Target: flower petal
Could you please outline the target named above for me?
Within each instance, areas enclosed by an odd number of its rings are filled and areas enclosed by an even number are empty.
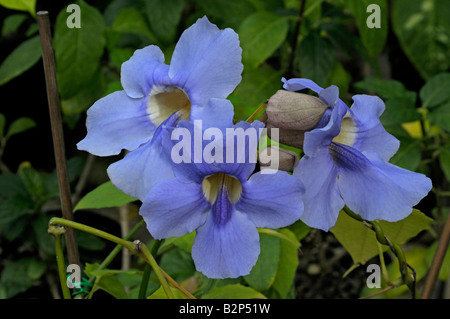
[[[304,188],[299,179],[282,171],[278,171],[273,174],[267,174],[259,173],[253,174],[247,182],[243,184],[243,191],[240,200],[236,205],[236,209],[247,214],[257,227],[270,228],[278,228],[285,227],[300,219],[303,212],[303,207],[302,196],[304,192]]]
[[[229,100],[226,99],[210,98],[205,105],[201,106],[192,106],[190,116],[190,121],[201,120],[202,126],[203,129],[212,128],[217,128],[224,132],[225,132],[226,128],[233,126],[234,108],[232,104]]]
[[[204,223],[211,206],[204,197],[201,184],[184,182],[174,177],[173,179],[165,180],[159,183],[154,187],[151,190],[141,206],[140,213],[143,217],[152,236],[158,239],[181,236],[192,232]]]
[[[105,156],[116,155],[120,153],[122,149],[133,150],[151,139],[155,129],[146,112],[145,99],[135,99],[131,98],[123,91],[117,91],[104,97],[93,104],[87,111],[87,136],[77,144],[78,149],[87,151],[98,156]]]
[[[319,86],[313,81],[309,79],[303,78],[294,78],[287,80],[284,78],[282,78],[282,82],[284,83],[283,88],[290,91],[297,91],[305,89],[309,89],[319,94],[323,89],[323,88]]]
[[[303,183],[305,187],[305,194],[303,195],[304,211],[301,220],[311,227],[320,229],[327,231],[335,225],[340,211],[344,207],[344,202],[341,197],[337,185],[337,176],[338,172],[330,156],[327,148],[321,150],[315,157],[303,156],[298,165],[294,170],[293,175],[299,178]]]
[[[167,125],[172,126],[178,119],[177,114],[174,114],[160,125],[156,131],[151,141],[141,146],[137,149],[128,153],[123,159],[110,165],[107,170],[109,177],[114,185],[125,193],[142,201],[144,200],[151,188],[159,182],[168,179],[175,177],[172,166],[170,156],[164,150],[162,144],[163,130],[167,129]]]
[[[256,264],[260,251],[259,238],[259,234],[257,229],[250,219],[244,214],[238,211],[233,211],[228,221],[224,224],[219,224],[215,223],[212,214],[209,214],[205,224],[198,228],[192,249],[192,256],[197,269],[207,277],[220,279],[225,278],[234,278],[249,274],[252,268]]]
[[[131,58],[122,64],[121,69],[121,83],[128,96],[135,98],[140,98],[148,95],[153,85],[160,85],[167,84],[169,79],[167,75],[169,67],[164,64],[164,55],[158,47],[154,45],[150,45],[141,49],[136,50]]]
[[[345,152],[345,165],[339,164],[339,173],[338,186],[341,194],[349,208],[366,220],[372,220],[379,219],[392,222],[400,220],[408,216],[412,211],[412,207],[418,203],[432,189],[431,180],[424,175],[407,170],[401,168],[382,160],[376,152],[366,152],[362,153],[349,147],[343,146],[338,146],[346,149],[338,152]]]
[[[241,62],[242,52],[239,43],[238,35],[231,29],[220,30],[204,16],[188,29],[184,31],[179,40],[174,51],[171,62],[169,71],[169,75],[174,84],[182,88],[188,95],[193,105],[204,105],[208,98],[214,97],[219,98],[226,98],[236,87],[240,83],[243,66]]]
[[[397,151],[399,147],[399,141],[385,130],[379,119],[379,118],[385,109],[385,105],[381,99],[375,96],[363,95],[357,95],[353,96],[354,102],[350,110],[350,111],[356,123],[356,139],[353,147],[362,152],[365,151],[376,151],[383,160],[388,161]]]

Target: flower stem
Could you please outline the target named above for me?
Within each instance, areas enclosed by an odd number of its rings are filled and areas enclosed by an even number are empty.
[[[264,103],[255,110],[251,116],[250,114],[250,117],[245,121],[251,123],[260,112],[267,106],[267,102]]]
[[[64,299],[71,299],[71,294],[66,282],[66,269],[64,260],[64,256],[61,241],[61,235],[65,233],[65,229],[57,226],[53,226],[49,228],[48,232],[54,236],[55,242],[55,247],[57,264],[60,283]]]
[[[138,299],[145,299],[148,285],[148,283],[151,273],[152,269],[149,264],[146,264],[143,275],[141,283],[139,292]],[[156,257],[159,248],[161,245],[162,241],[159,240],[155,240],[154,244],[151,250],[151,254]]]

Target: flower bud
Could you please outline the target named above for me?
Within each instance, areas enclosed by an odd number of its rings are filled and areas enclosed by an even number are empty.
[[[278,90],[269,100],[266,110],[267,116],[267,124],[273,127],[277,127],[281,129],[305,131],[313,129],[319,122],[328,106],[320,99],[314,96],[285,90]]]
[[[266,148],[260,152],[259,156],[259,160],[261,169],[275,169],[286,171],[292,171],[297,164],[299,160],[297,154],[293,151],[282,148],[275,145],[271,145]]]
[[[274,128],[271,124],[267,124],[267,134],[271,139],[283,144],[291,146],[298,148],[303,148],[304,135],[305,131],[297,130],[286,129],[275,127]],[[278,132],[274,134],[273,130],[278,130]]]

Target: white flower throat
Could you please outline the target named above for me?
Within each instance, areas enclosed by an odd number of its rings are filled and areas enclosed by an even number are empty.
[[[159,126],[163,122],[171,115],[179,110],[182,115],[180,120],[188,120],[190,114],[191,104],[188,96],[184,91],[176,87],[171,86],[167,87],[157,86],[152,88],[151,93],[150,91],[147,107],[147,112],[149,115],[150,119],[155,126]]]

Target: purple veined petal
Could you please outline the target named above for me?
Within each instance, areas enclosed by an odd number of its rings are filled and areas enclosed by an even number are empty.
[[[160,85],[168,81],[168,66],[164,64],[164,55],[158,47],[154,45],[150,45],[141,49],[136,50],[131,58],[122,64],[121,69],[121,82],[124,89],[128,96],[135,98],[141,98],[148,95],[153,85]]]
[[[334,144],[332,147],[333,157],[337,166],[339,167],[339,175],[338,184],[339,190],[347,206],[358,215],[367,220],[371,220],[380,219],[392,222],[400,220],[408,216],[412,211],[413,206],[417,204],[422,198],[426,196],[431,189],[431,180],[424,175],[400,168],[381,159],[377,153],[373,152],[361,152],[345,145]]]
[[[78,149],[87,151],[98,156],[109,156],[119,154],[123,148],[132,151],[152,138],[155,128],[151,122],[146,112],[145,99],[135,99],[131,98],[123,91],[117,91],[102,98],[96,102],[88,109],[86,125],[87,129],[87,136],[77,144]]]
[[[197,105],[204,105],[208,99],[212,97],[221,98],[226,98],[236,87],[240,83],[243,66],[241,62],[242,56],[242,49],[240,48],[238,35],[233,30],[229,29],[220,30],[205,17],[203,17],[190,27],[183,32],[175,48],[172,58],[169,71],[169,75],[174,84],[182,88],[188,95],[192,104]]]
[[[236,209],[247,214],[257,227],[270,228],[278,228],[285,227],[300,219],[303,212],[303,204],[302,197],[305,190],[300,180],[286,172],[278,171],[273,174],[265,174],[259,173],[253,174],[247,182],[243,184],[243,191],[240,200],[236,205]]]
[[[310,89],[318,94],[324,89],[316,84],[316,83],[309,79],[303,78],[294,78],[287,80],[284,78],[282,78],[283,86],[283,88],[289,91],[297,91],[305,89]]]
[[[210,278],[222,279],[223,278],[235,278],[249,274],[252,268],[256,263],[260,252],[259,235],[258,230],[250,219],[244,214],[236,210],[234,210],[227,222],[223,224],[219,224],[215,222],[212,214],[209,214],[205,224],[198,228],[192,249],[192,255],[196,268],[206,276]]]
[[[385,130],[379,119],[385,108],[384,102],[379,98],[375,96],[363,95],[355,95],[353,98],[354,102],[350,110],[353,118],[356,124],[356,128],[355,132],[356,136],[353,147],[357,149],[361,152],[366,151],[375,151],[383,160],[388,161],[397,151],[399,147],[399,141]]]
[[[152,236],[158,239],[181,236],[192,232],[205,223],[208,214],[211,208],[210,204],[204,197],[201,184],[191,182],[187,183],[177,178],[164,180],[151,189],[147,197],[144,201],[140,209],[140,213],[146,222],[148,229]]]
[[[168,179],[174,178],[174,174],[170,158],[167,153],[163,151],[162,140],[163,135],[162,131],[170,127],[174,126],[179,118],[178,114],[175,113],[170,117],[161,125],[157,129],[151,141],[148,142],[137,149],[128,153],[123,159],[110,165],[107,170],[109,177],[114,185],[125,193],[142,201],[144,200],[151,188],[161,181]]]
[[[303,183],[305,188],[305,192],[303,196],[304,210],[301,220],[309,226],[327,231],[335,225],[340,211],[345,205],[343,200],[340,195],[337,184],[338,171],[331,158],[328,149],[322,149],[314,158],[310,157],[306,155],[302,157],[298,165],[294,170],[293,175],[299,178]]]
[[[325,126],[321,127],[323,125],[322,120],[319,123],[319,127],[314,129],[311,131],[305,133],[304,141],[303,146],[303,150],[305,154],[311,157],[315,157],[317,153],[323,149],[327,149],[333,139],[338,136],[341,130],[341,126],[342,120],[347,113],[348,109],[346,105],[341,103],[337,103],[333,109],[329,112],[325,112],[323,118],[329,119],[328,122]]]

